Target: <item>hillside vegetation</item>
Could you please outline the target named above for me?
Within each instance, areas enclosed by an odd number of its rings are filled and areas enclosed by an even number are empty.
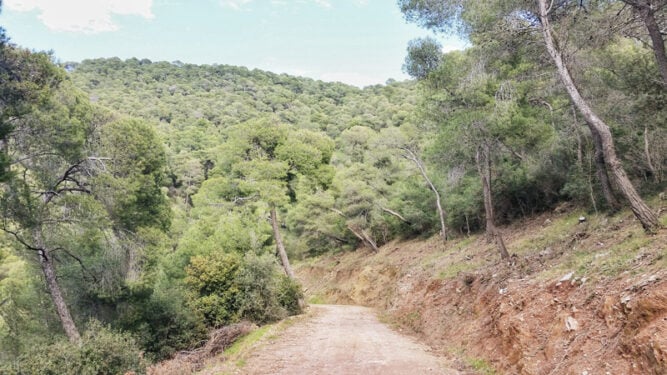
[[[460,33],[472,42],[468,50],[443,53],[436,39],[416,39],[408,45],[404,69],[416,80],[360,88],[238,67],[114,58],[55,64],[51,56],[12,45],[2,31],[0,38],[0,203],[2,214],[0,245],[0,373],[110,373],[145,370],[147,364],[202,345],[209,331],[244,320],[263,325],[301,312],[304,296],[290,261],[310,262],[315,257],[387,262],[387,268],[369,268],[367,278],[390,288],[408,277],[403,268],[392,269],[393,257],[423,262],[419,285],[407,285],[401,299],[419,298],[423,286],[435,300],[465,287],[472,299],[493,301],[486,293],[529,274],[547,283],[572,271],[584,285],[569,284],[576,295],[600,286],[599,302],[619,285],[618,278],[637,264],[648,267],[655,283],[664,265],[664,219],[660,217],[667,167],[667,83],[662,34],[651,32],[650,21],[665,26],[665,4],[646,9],[634,1],[575,2],[517,1],[402,1],[397,2],[407,20],[439,32]],[[506,304],[488,311],[468,299],[459,307],[493,323],[460,325],[473,330],[494,324],[494,347],[465,349],[501,368],[534,373],[521,359],[499,361],[493,351],[522,358],[535,353],[509,349],[516,331],[503,329],[497,315],[511,316]],[[400,319],[437,337],[444,331],[419,326],[451,316],[453,309],[421,318],[409,310]],[[396,296],[383,294],[370,298],[348,297],[353,301],[382,307]],[[639,329],[646,317],[629,314],[614,327]],[[416,258],[400,241],[438,249]],[[664,369],[664,352],[657,352],[641,369]],[[538,216],[546,229],[518,234],[521,225],[533,226]],[[664,308],[657,304],[648,315],[664,317]],[[550,362],[562,351],[545,349]],[[565,217],[549,217],[554,211],[575,213]]]

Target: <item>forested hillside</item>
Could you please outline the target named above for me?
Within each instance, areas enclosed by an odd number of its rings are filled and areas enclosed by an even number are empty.
[[[353,251],[362,246],[375,252],[388,241],[439,236],[442,242],[485,230],[504,262],[514,251],[503,240],[503,227],[566,203],[601,215],[630,207],[647,236],[661,229],[657,211],[641,198],[664,192],[667,169],[667,75],[663,66],[664,40],[650,30],[647,13],[656,24],[665,26],[665,1],[646,13],[642,2],[622,1],[590,2],[538,2],[398,1],[399,5],[408,20],[440,32],[459,32],[471,40],[469,49],[443,54],[435,38],[416,39],[408,45],[404,69],[416,80],[360,88],[227,65],[206,65],[113,58],[54,64],[48,54],[33,52],[11,44],[3,34],[0,46],[0,146],[2,230],[0,260],[0,372],[62,371],[64,363],[106,367],[105,359],[117,354],[119,369],[142,371],[146,364],[200,344],[208,330],[248,319],[261,325],[301,311],[303,297],[289,262],[320,254]],[[73,373],[92,371],[88,368],[69,367]]]

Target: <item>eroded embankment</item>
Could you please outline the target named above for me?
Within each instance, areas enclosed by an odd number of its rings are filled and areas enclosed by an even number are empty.
[[[656,236],[645,236],[627,213],[610,218],[593,217],[584,225],[577,224],[580,213],[546,215],[505,230],[511,253],[516,254],[510,263],[499,262],[493,248],[481,237],[472,237],[442,245],[435,239],[423,242],[389,243],[377,255],[360,248],[357,252],[320,258],[298,267],[298,273],[312,299],[333,303],[351,303],[375,307],[402,329],[410,329],[433,347],[456,358],[462,358],[460,369],[476,369],[482,372],[494,369],[499,373],[546,374],[667,374],[667,269],[666,253],[667,235],[664,231]]]

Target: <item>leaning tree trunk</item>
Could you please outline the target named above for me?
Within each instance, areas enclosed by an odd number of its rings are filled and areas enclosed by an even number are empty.
[[[539,16],[542,27],[542,32],[548,52],[556,65],[558,73],[567,91],[575,105],[582,114],[591,131],[599,134],[602,144],[603,155],[619,188],[630,204],[631,210],[641,223],[645,231],[649,233],[654,233],[661,227],[656,215],[644,202],[632,184],[616,154],[611,132],[607,124],[599,118],[581,95],[575,84],[560,52],[555,44],[548,18],[547,6],[547,0],[537,0],[539,8]]]
[[[509,255],[502,237],[502,235],[495,225],[495,217],[490,180],[490,164],[489,157],[490,151],[487,145],[481,147],[481,150],[478,150],[476,156],[476,162],[482,185],[483,191],[483,198],[485,210],[486,222],[486,229],[487,235],[495,242],[502,259],[508,259]]]
[[[599,134],[589,127],[593,139],[595,152],[594,157],[596,172],[604,198],[612,212],[616,211],[620,208],[620,204],[614,194],[608,174],[607,168],[604,157],[602,143]],[[574,123],[577,140],[577,158],[580,168],[583,168],[583,157],[581,137],[578,130],[578,120],[576,114],[576,109],[573,104],[572,109],[575,123]],[[593,189],[591,184],[591,201],[597,213],[595,198],[593,193]]]
[[[652,47],[660,73],[662,77],[663,84],[667,87],[667,55],[665,47],[665,42],[663,38],[663,34],[655,17],[655,10],[651,8],[652,5],[646,1],[639,1],[636,6],[646,27],[652,42]]]
[[[274,239],[276,243],[277,252],[284,270],[286,274],[289,278],[294,279],[295,277],[294,273],[291,267],[279,229],[277,217],[276,208],[272,206],[270,212],[271,223],[273,231]]]
[[[354,235],[358,239],[366,246],[373,250],[377,254],[379,251],[377,244],[363,229],[359,228],[355,229],[354,225],[347,223],[348,219],[343,212],[339,210],[334,208],[330,208],[331,211],[335,213],[344,218],[347,227]]]
[[[357,229],[352,225],[348,224],[347,227],[363,244],[372,250],[376,253],[378,253],[379,249],[375,241],[362,229]]]
[[[68,307],[65,301],[58,283],[52,256],[44,246],[43,241],[41,237],[41,233],[37,232],[34,236],[38,253],[41,268],[43,272],[48,292],[51,297],[64,330],[70,342],[75,343],[79,343],[81,339],[77,328],[73,320]]]
[[[609,178],[603,150],[602,140],[599,134],[591,129],[595,150],[594,158],[596,166],[596,172],[601,188],[604,197],[611,211],[614,212],[620,208],[620,204],[614,194],[611,183]]]

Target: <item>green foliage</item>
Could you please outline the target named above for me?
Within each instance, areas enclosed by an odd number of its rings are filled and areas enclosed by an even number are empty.
[[[240,257],[235,254],[227,254],[216,252],[207,257],[197,256],[190,259],[190,264],[186,270],[187,274],[186,283],[195,294],[193,302],[193,308],[204,316],[208,325],[216,327],[235,322],[239,320],[239,304],[238,299],[241,292],[238,281],[240,270],[242,266]]]
[[[403,68],[405,72],[414,78],[419,79],[424,79],[441,64],[442,52],[442,47],[438,41],[429,37],[427,38],[411,40],[408,44],[407,51],[407,56]]]
[[[149,358],[160,359],[200,341],[206,328],[245,319],[265,323],[299,312],[300,287],[281,273],[272,254],[275,245],[268,219],[270,210],[277,209],[290,257],[354,249],[368,239],[380,245],[394,239],[435,234],[440,229],[434,196],[415,164],[405,157],[407,148],[415,152],[442,199],[448,227],[463,234],[481,229],[484,219],[477,155],[488,149],[495,212],[501,223],[549,209],[563,199],[601,208],[592,141],[544,58],[532,10],[524,1],[484,2],[401,0],[397,2],[407,19],[440,32],[455,32],[469,37],[473,47],[443,55],[435,39],[412,41],[404,69],[422,82],[390,82],[365,89],[225,65],[202,66],[134,59],[100,59],[68,64],[69,75],[53,66],[50,56],[13,47],[0,36],[0,138],[11,150],[0,154],[1,203],[5,226],[26,240],[38,229],[44,232],[45,245],[54,250],[60,281],[77,322],[90,315],[133,334]],[[568,6],[554,8],[555,33],[568,32],[574,78],[585,86],[584,94],[613,128],[618,150],[631,174],[648,191],[664,190],[667,146],[665,90],[655,78],[656,67],[650,50],[632,40],[601,35],[618,9],[599,3],[584,17],[571,17]],[[11,250],[27,250],[19,242],[4,243],[0,260],[0,304],[2,358],[18,357],[60,331],[47,295],[42,293],[32,251],[19,258]],[[45,366],[58,366],[57,357],[35,356]],[[45,206],[44,197],[57,187],[64,187]],[[98,109],[97,104],[110,108],[117,114]],[[59,181],[71,167],[71,178]]]
[[[163,285],[165,280],[156,286],[154,290],[136,289],[124,300],[117,302],[118,317],[114,320],[114,324],[126,331],[132,333],[140,347],[146,351],[148,358],[156,360],[166,359],[177,351],[191,348],[206,339],[206,332],[203,317],[189,307],[186,292],[183,288],[177,285]]]
[[[239,297],[240,314],[242,318],[261,323],[271,322],[289,315],[295,315],[301,312],[299,301],[303,296],[299,284],[285,275],[276,265],[275,258],[269,255],[257,256],[249,253],[244,259],[244,265],[239,276],[238,282],[241,293]]]
[[[115,375],[133,371],[139,374],[144,373],[147,363],[142,357],[140,350],[133,338],[129,334],[115,332],[95,321],[91,321],[82,339],[81,345],[73,344],[64,340],[57,341],[45,347],[34,347],[20,357],[16,366],[4,369],[5,373],[14,374],[36,374],[71,375],[88,374],[92,375],[103,374]]]
[[[12,363],[26,349],[34,346],[45,345],[49,334],[49,328],[57,327],[58,323],[51,313],[50,302],[47,295],[41,294],[40,281],[34,274],[31,265],[20,257],[14,255],[14,251],[7,247],[8,241],[4,240],[3,246],[0,250],[0,301],[4,301],[0,307],[0,363]],[[35,316],[43,317],[41,321],[34,320]]]
[[[298,282],[280,273],[278,277],[277,300],[278,304],[284,309],[286,310],[288,315],[296,315],[301,313],[302,309],[300,303],[304,296],[301,286]]]
[[[269,255],[258,256],[251,253],[242,258],[236,254],[226,254],[217,252],[206,257],[198,256],[192,258],[187,270],[188,276],[185,281],[194,293],[192,303],[193,307],[204,316],[208,325],[217,326],[233,323],[245,319],[260,323],[267,323],[301,311],[298,302],[302,295],[299,285],[282,274],[273,257]]]
[[[165,230],[169,228],[171,218],[171,214],[168,202],[161,190],[165,170],[165,152],[152,127],[142,121],[134,119],[128,119],[112,122],[103,127],[101,137],[101,148],[100,153],[104,156],[101,161],[111,173],[100,176],[100,183],[101,187],[97,193],[101,200],[106,201],[115,221],[124,228],[133,231],[142,226],[154,226]]]

